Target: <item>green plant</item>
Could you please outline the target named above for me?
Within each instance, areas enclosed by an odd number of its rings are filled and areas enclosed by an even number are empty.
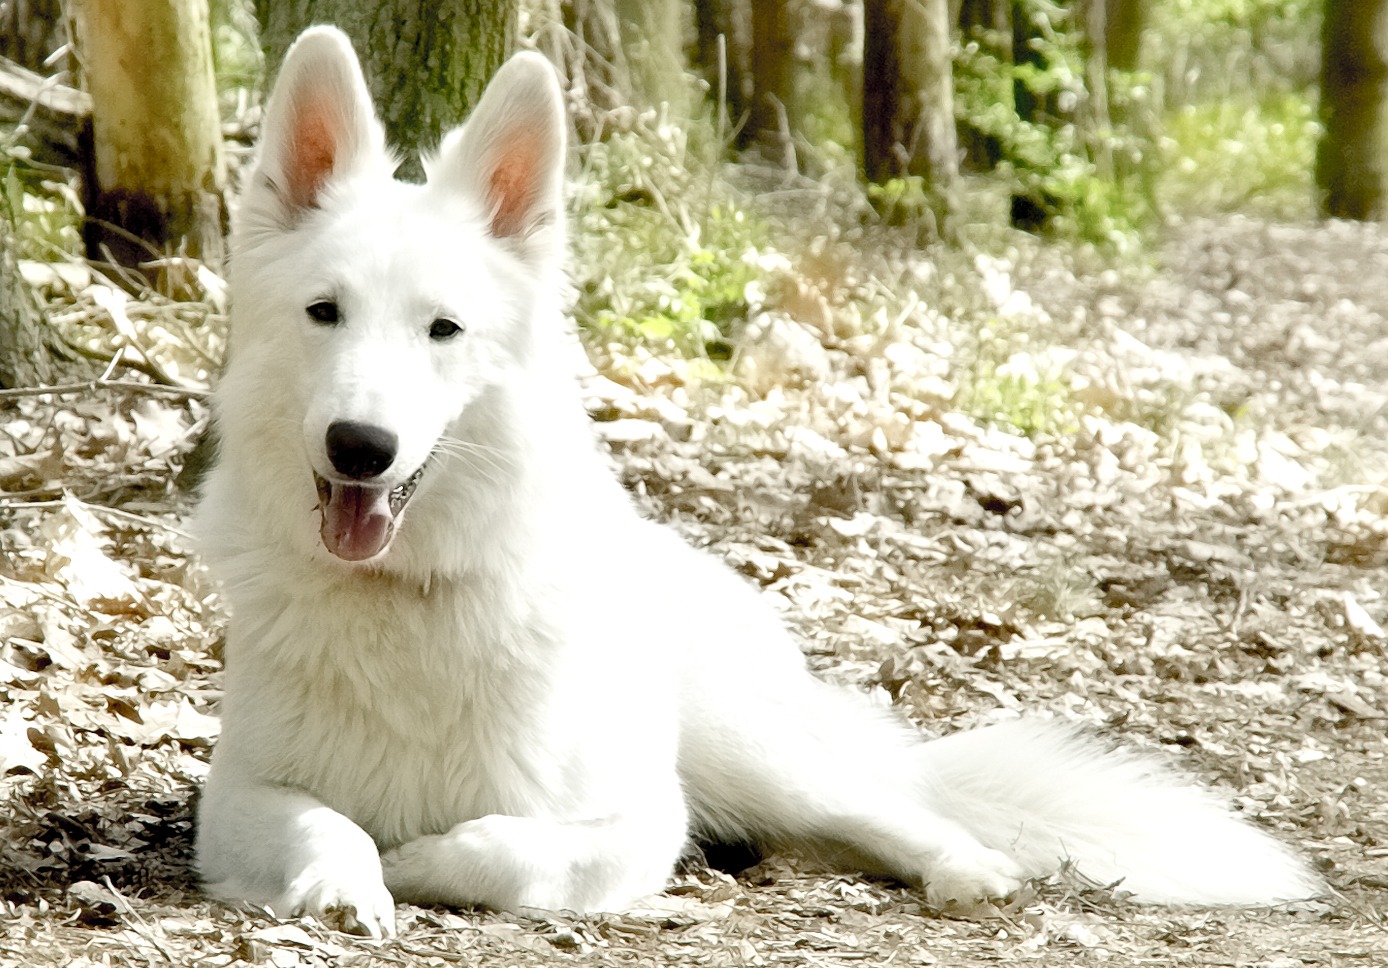
[[[889,180],[884,184],[868,183],[867,190],[869,201],[887,223],[895,225],[904,224],[924,216],[933,210],[932,199],[924,178],[913,175]]]
[[[55,181],[27,165],[27,151],[21,148],[7,149],[10,162],[4,181],[6,213],[14,228],[17,245],[16,258],[55,262],[82,252],[80,229],[83,217],[81,203],[74,188],[67,183]]]
[[[1128,248],[1153,213],[1140,178],[1132,178],[1132,166],[1119,166],[1112,176],[1101,174],[1091,157],[1088,141],[1104,144],[1107,152],[1141,157],[1140,139],[1128,125],[1113,123],[1105,130],[1085,131],[1079,120],[1089,95],[1084,84],[1084,63],[1079,34],[1061,11],[1038,0],[1024,0],[1015,16],[1028,16],[1038,29],[1030,43],[1035,63],[1012,63],[1009,40],[989,31],[965,40],[955,60],[956,116],[996,153],[996,173],[1012,184],[1013,193],[1041,211],[1037,217],[1054,234],[1121,248]],[[1037,105],[1034,121],[1020,116],[1015,101],[1023,94]],[[1127,80],[1117,86],[1130,96],[1138,86]]]
[[[1034,614],[1055,621],[1069,622],[1104,613],[1104,608],[1098,584],[1090,573],[1061,558],[1056,558],[1039,567],[1032,576],[1022,581],[1016,593],[1016,603]]]
[[[242,89],[253,91],[263,82],[265,68],[257,37],[257,26],[249,0],[211,0],[209,9],[214,65],[219,93],[226,94]]]
[[[1313,100],[1302,92],[1285,92],[1257,98],[1247,96],[1186,106],[1168,114],[1164,124],[1164,134],[1158,146],[1160,160],[1157,193],[1163,208],[1180,214],[1237,211],[1279,219],[1309,218],[1314,215],[1313,171],[1316,140],[1320,136]]]
[[[1029,436],[1041,434],[1052,436],[1075,433],[1082,407],[1063,378],[1060,364],[1051,354],[1030,346],[1029,334],[993,320],[979,334],[976,354],[972,363],[962,375],[957,407],[976,418]]]
[[[684,354],[725,360],[731,351],[727,340],[735,326],[764,295],[767,276],[762,257],[768,234],[765,224],[732,196],[715,176],[703,175],[679,131],[642,126],[585,147],[587,173],[575,198],[577,320],[590,335],[607,340],[672,344]]]

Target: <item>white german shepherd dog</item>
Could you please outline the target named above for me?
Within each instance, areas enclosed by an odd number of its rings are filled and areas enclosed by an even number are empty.
[[[468,123],[444,139],[421,186],[398,183],[356,59],[343,33],[321,26],[305,32],[288,54],[267,109],[258,163],[238,215],[233,244],[234,324],[229,366],[216,397],[222,452],[200,508],[200,535],[231,607],[222,731],[199,812],[197,861],[210,892],[379,937],[394,932],[394,900],[586,911],[616,910],[662,888],[689,838],[803,847],[922,886],[934,905],[1004,896],[1069,859],[1083,872],[1154,902],[1253,905],[1317,894],[1320,881],[1280,843],[1231,815],[1216,797],[1144,759],[1060,727],[1022,720],[928,742],[895,715],[807,674],[798,648],[756,591],[716,560],[638,516],[597,450],[574,386],[563,315],[565,116],[553,68],[537,54],[518,54],[499,71]]]

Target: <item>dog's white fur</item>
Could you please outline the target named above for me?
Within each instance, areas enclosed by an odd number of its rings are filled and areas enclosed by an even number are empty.
[[[585,911],[617,909],[662,887],[688,836],[808,846],[925,886],[934,903],[1002,896],[1069,857],[1093,879],[1118,880],[1144,900],[1250,905],[1316,894],[1320,883],[1277,842],[1230,816],[1214,797],[1146,761],[1061,728],[1020,721],[926,743],[895,716],[808,675],[796,646],[755,591],[719,563],[637,516],[596,450],[561,350],[563,110],[554,73],[539,55],[520,54],[501,69],[468,124],[445,139],[422,187],[397,183],[353,51],[338,30],[314,27],[290,49],[268,109],[258,163],[233,234],[234,327],[229,366],[217,396],[222,451],[199,513],[204,546],[232,606],[222,730],[199,814],[197,860],[211,892],[381,936],[394,931],[394,899]],[[345,561],[326,550],[315,475],[339,481],[324,443],[327,426],[346,419],[395,432],[399,455],[375,482],[393,488],[426,467],[383,550],[364,561]],[[327,298],[341,309],[335,326],[310,319],[305,308]],[[430,338],[431,321],[446,317],[467,327],[453,338]]]

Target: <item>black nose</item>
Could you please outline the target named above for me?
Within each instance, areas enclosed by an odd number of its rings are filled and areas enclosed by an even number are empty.
[[[398,439],[394,433],[377,426],[351,421],[336,421],[329,426],[325,434],[327,454],[334,468],[345,477],[357,480],[366,480],[379,475],[391,465],[397,453]]]

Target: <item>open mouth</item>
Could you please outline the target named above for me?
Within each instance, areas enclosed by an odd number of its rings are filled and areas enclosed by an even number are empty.
[[[396,519],[412,497],[422,477],[426,465],[422,464],[407,480],[391,489],[367,484],[331,482],[314,471],[314,475],[322,517],[320,535],[326,549],[336,556],[348,561],[362,561],[380,554],[389,543],[393,535]]]

